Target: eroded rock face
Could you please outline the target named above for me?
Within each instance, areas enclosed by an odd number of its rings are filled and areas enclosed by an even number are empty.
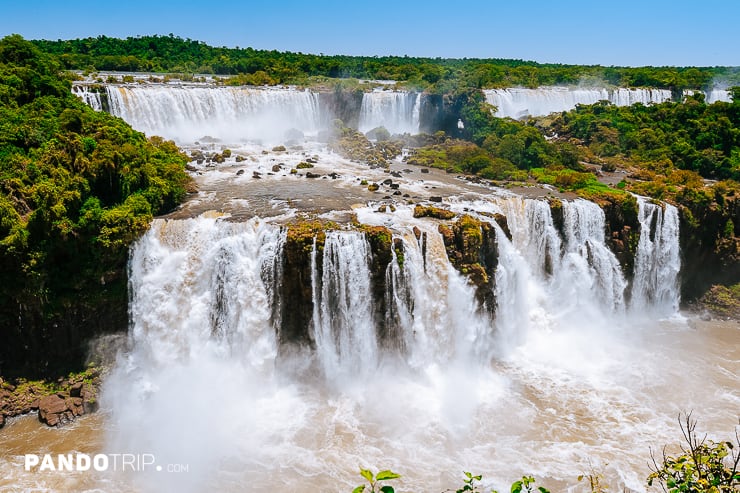
[[[638,207],[636,197],[629,196],[619,201],[615,200],[601,199],[595,202],[604,210],[606,229],[606,242],[619,261],[626,279],[630,282],[634,274],[634,264],[640,232],[640,225],[638,219]]]
[[[681,282],[681,295],[684,302],[696,300],[709,291],[712,285],[721,285],[730,286],[737,283],[740,276],[740,200],[735,195],[708,204],[696,202],[691,207],[679,206],[680,228],[680,244],[682,257]]]
[[[50,426],[56,426],[71,421],[74,415],[69,408],[66,400],[62,396],[55,394],[41,398],[39,402],[39,409],[38,416],[40,421]]]
[[[483,308],[491,313],[495,312],[495,274],[498,263],[498,248],[496,242],[496,228],[489,222],[479,220],[468,215],[463,215],[453,225],[441,224],[438,229],[443,238],[449,260],[456,269],[468,278],[471,283],[475,286],[477,299]],[[497,213],[493,219],[499,224],[504,224],[501,228],[504,232],[509,232],[508,225],[504,216]]]
[[[39,421],[49,426],[60,426],[72,421],[77,417],[98,410],[97,390],[101,382],[101,370],[97,368],[90,368],[83,372],[66,379],[60,379],[54,384],[42,381],[33,381],[19,380],[18,385],[13,385],[0,379],[0,420],[3,424],[7,418],[38,411],[38,417]]]
[[[317,254],[315,258],[318,274],[321,278],[323,267],[323,249],[327,231],[339,229],[338,225],[330,222],[311,220],[289,223],[284,251],[282,269],[283,273],[276,290],[281,300],[276,305],[274,316],[279,320],[279,338],[281,347],[287,344],[314,345],[310,331],[314,306],[312,280],[312,252],[315,247]],[[364,232],[371,250],[370,271],[376,318],[376,325],[379,329],[379,337],[384,338],[385,288],[387,266],[392,260],[392,234],[386,227],[361,225],[356,223],[351,228]]]

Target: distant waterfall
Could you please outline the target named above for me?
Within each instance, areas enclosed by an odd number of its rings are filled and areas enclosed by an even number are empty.
[[[602,88],[577,88],[554,86],[544,86],[535,89],[523,88],[491,89],[484,91],[487,102],[497,108],[496,116],[501,117],[521,118],[525,116],[543,116],[551,113],[571,110],[579,104],[591,105],[601,100],[606,100],[618,106],[625,106],[637,103],[648,104],[670,101],[672,97],[671,91],[666,89],[634,88],[619,88],[611,90]]]
[[[138,86],[114,85],[107,86],[111,113],[124,119],[136,129],[151,134],[160,135],[181,142],[193,142],[206,137],[217,137],[223,141],[238,142],[256,140],[281,143],[289,130],[296,129],[305,134],[316,134],[321,127],[322,119],[318,95],[312,92],[289,89],[272,88],[172,86],[142,84]]]
[[[72,85],[72,92],[84,102],[91,107],[96,111],[102,111],[103,107],[100,93],[96,91],[90,91],[90,88],[86,85]]]
[[[399,134],[406,133],[415,134],[419,132],[420,105],[421,93],[416,93],[393,91],[374,91],[363,94],[359,120],[359,130],[364,133],[377,127],[384,127],[392,134]]]
[[[730,92],[726,89],[712,88],[706,92],[706,102],[709,104],[720,101],[725,102],[731,102]]]

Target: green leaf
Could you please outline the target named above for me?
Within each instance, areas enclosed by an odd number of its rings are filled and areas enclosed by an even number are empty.
[[[361,485],[357,487],[351,492],[354,493],[361,493],[364,491],[365,487],[365,485]]]
[[[550,493],[550,492],[547,488],[539,486],[538,489],[540,492],[541,493]]]
[[[521,493],[523,484],[522,485],[522,481],[515,481],[511,486],[511,493]]]
[[[395,493],[395,491],[393,487],[391,486],[386,485],[386,486],[381,487],[380,491],[383,493]]]
[[[367,481],[372,483],[373,481],[373,475],[371,471],[366,469],[360,469],[360,473],[362,477],[366,479]]]
[[[376,480],[381,481],[394,479],[402,477],[400,475],[389,470],[379,471],[376,477]]]

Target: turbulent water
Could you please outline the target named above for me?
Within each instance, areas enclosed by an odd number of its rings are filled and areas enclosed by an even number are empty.
[[[18,418],[0,432],[0,470],[9,471],[0,482],[0,491],[349,491],[361,482],[358,467],[398,471],[397,491],[437,492],[462,487],[462,470],[483,474],[485,487],[502,490],[523,474],[531,474],[553,491],[586,491],[576,478],[595,467],[614,491],[644,490],[650,448],[679,442],[678,412],[692,410],[713,438],[730,438],[740,404],[736,375],[740,372],[740,343],[736,324],[701,324],[678,313],[680,264],[678,213],[672,206],[638,198],[640,231],[633,271],[625,273],[607,243],[604,212],[585,200],[565,200],[557,221],[548,202],[461,182],[443,173],[418,174],[399,165],[397,183],[417,201],[431,194],[443,194],[446,207],[492,224],[498,261],[493,278],[493,301],[484,306],[466,277],[450,264],[437,219],[413,217],[413,206],[397,200],[395,210],[378,211],[384,192],[355,191],[361,177],[380,182],[390,176],[309,147],[273,154],[266,149],[244,150],[245,163],[228,162],[217,169],[197,168],[201,192],[173,217],[157,219],[130,251],[130,338],[105,383],[99,415],[83,418],[49,442],[49,432]],[[375,276],[369,238],[364,233],[340,228],[327,233],[323,244],[305,244],[306,279],[286,271],[286,221],[307,210],[323,211],[324,219],[337,219],[351,210],[360,224],[389,227],[397,246],[385,271]],[[23,453],[152,453],[168,470],[107,473],[23,473]],[[269,170],[277,160],[293,164],[316,151],[318,173],[338,172],[341,178],[309,180],[283,171],[257,179],[235,169]],[[305,308],[284,294],[289,283],[299,283],[309,298],[304,339],[285,332],[284,316]],[[191,89],[158,88],[147,96],[176,108],[187,94],[192,108],[201,100]],[[274,113],[282,116],[284,98],[311,99],[305,92],[276,91]],[[141,110],[130,122],[145,130],[145,113],[165,120],[173,115]],[[505,215],[511,239],[492,218],[495,213]],[[260,112],[242,113],[259,122]],[[229,99],[228,88],[217,95]]]

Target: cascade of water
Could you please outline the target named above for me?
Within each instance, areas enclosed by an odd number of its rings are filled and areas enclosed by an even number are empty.
[[[556,270],[561,258],[561,239],[554,225],[549,204],[545,201],[512,197],[499,201],[501,209],[507,219],[508,225],[512,236],[512,240],[533,270],[542,278]]]
[[[679,309],[680,291],[678,277],[680,269],[679,218],[677,208],[669,204],[656,204],[643,197],[638,197],[638,217],[641,229],[635,261],[631,303],[633,310],[641,312],[654,312],[661,315],[671,315]]]
[[[377,364],[378,356],[377,334],[373,316],[373,301],[370,282],[370,249],[364,234],[356,232],[335,232],[326,233],[321,273],[317,267],[315,243],[312,254],[314,300],[313,333],[319,359],[328,378],[333,379],[371,372]]]
[[[178,484],[177,491],[199,491],[214,483],[223,491],[260,481],[262,491],[274,489],[275,464],[280,464],[291,487],[317,481],[316,491],[328,489],[317,471],[329,470],[332,478],[350,476],[358,452],[379,451],[370,460],[387,460],[386,449],[394,460],[426,468],[413,486],[427,484],[435,469],[453,468],[460,459],[469,460],[469,448],[447,461],[445,451],[460,437],[480,449],[480,467],[496,456],[492,444],[505,449],[507,464],[512,450],[542,448],[537,431],[547,426],[561,435],[552,455],[572,454],[584,431],[608,441],[613,423],[643,423],[653,431],[659,422],[644,395],[657,387],[645,386],[644,373],[663,371],[674,358],[663,360],[619,332],[625,282],[616,259],[605,245],[605,217],[598,205],[580,200],[562,203],[562,218],[553,216],[549,202],[511,197],[458,201],[451,208],[490,223],[496,234],[495,319],[479,307],[474,285],[451,265],[437,219],[413,217],[413,207],[400,205],[392,216],[369,207],[357,212],[360,222],[387,221],[395,242],[385,274],[385,311],[380,314],[370,244],[360,231],[327,231],[322,250],[314,245],[310,255],[313,307],[309,344],[278,359],[274,305],[291,301],[274,299],[281,282],[303,282],[282,277],[284,229],[254,219],[240,224],[209,216],[186,220],[157,220],[133,249],[130,264],[133,350],[109,379],[115,450],[152,450],[159,459],[193,463],[194,472]],[[672,296],[678,262],[678,212],[640,199],[641,238],[636,261],[632,305],[661,306]],[[603,445],[590,445],[584,454],[618,458],[628,452],[620,437]],[[565,477],[572,476],[572,460],[545,464]],[[512,240],[490,216],[493,212],[505,214]],[[142,476],[144,489],[153,488],[163,475]],[[569,415],[575,409],[586,416],[573,431]],[[505,429],[489,418],[492,414],[506,417]],[[665,382],[672,381],[686,369],[676,366]],[[628,471],[632,455],[618,467]],[[630,471],[631,485],[643,483]],[[320,368],[323,378],[315,378],[314,365]],[[400,437],[391,448],[387,436]],[[384,322],[389,332],[377,333]]]
[[[414,301],[408,280],[403,267],[406,261],[405,256],[400,257],[396,252],[396,248],[391,248],[392,259],[386,270],[385,280],[386,284],[385,302],[387,312],[385,318],[385,322],[387,329],[388,346],[402,353],[406,351],[404,337],[405,329],[413,325],[413,319]],[[401,237],[394,236],[393,241],[404,241]]]
[[[639,102],[644,104],[659,103],[671,100],[672,95],[670,90],[642,88],[635,89],[621,88],[610,90],[602,88],[577,88],[554,86],[544,86],[535,89],[523,88],[492,89],[484,91],[487,102],[497,108],[496,116],[502,117],[521,118],[528,115],[535,116],[541,116],[556,112],[571,110],[579,104],[593,104],[601,100],[606,100],[618,106],[632,105]]]
[[[375,91],[363,94],[358,127],[361,132],[366,132],[377,127],[384,127],[392,134],[399,134],[406,133],[415,134],[419,132],[420,99],[422,94],[396,91]]]
[[[250,140],[282,141],[289,130],[294,129],[310,134],[318,132],[323,121],[317,93],[281,88],[205,87],[145,85],[135,86],[111,85],[108,89],[111,113],[122,118],[138,130],[170,138],[180,142],[193,142],[205,136],[217,137],[224,141],[238,142]]]
[[[641,103],[645,105],[653,103],[660,103],[672,100],[672,94],[670,90],[664,89],[641,88],[635,89],[619,88],[611,91],[609,100],[614,104],[618,106],[629,106],[637,103]]]
[[[560,288],[565,292],[570,292],[575,300],[596,300],[598,304],[610,311],[615,311],[624,307],[624,293],[626,282],[619,263],[613,252],[605,245],[605,216],[603,210],[593,202],[583,200],[563,201],[563,214],[566,251],[563,261],[563,269],[568,273],[561,278]]]
[[[609,100],[609,92],[604,89],[575,89],[553,86],[534,89],[520,88],[494,89],[484,91],[488,103],[497,107],[496,116],[503,117],[520,118],[527,115],[538,116],[574,108],[578,104],[593,104],[600,100]]]
[[[709,104],[720,101],[725,102],[731,102],[730,92],[726,89],[712,88],[706,92],[706,102]]]
[[[272,321],[273,284],[278,282],[280,259],[285,235],[279,228],[268,226],[255,220],[244,223],[228,223],[215,218],[197,218],[184,221],[155,220],[150,230],[133,248],[130,263],[131,322],[134,341],[144,345],[156,362],[165,364],[169,361],[196,357],[206,346],[221,352],[244,351],[248,360],[255,366],[273,358],[276,351]]]
[[[90,91],[88,85],[72,85],[72,92],[84,102],[91,107],[96,111],[102,111],[102,102],[100,93],[96,91]]]

